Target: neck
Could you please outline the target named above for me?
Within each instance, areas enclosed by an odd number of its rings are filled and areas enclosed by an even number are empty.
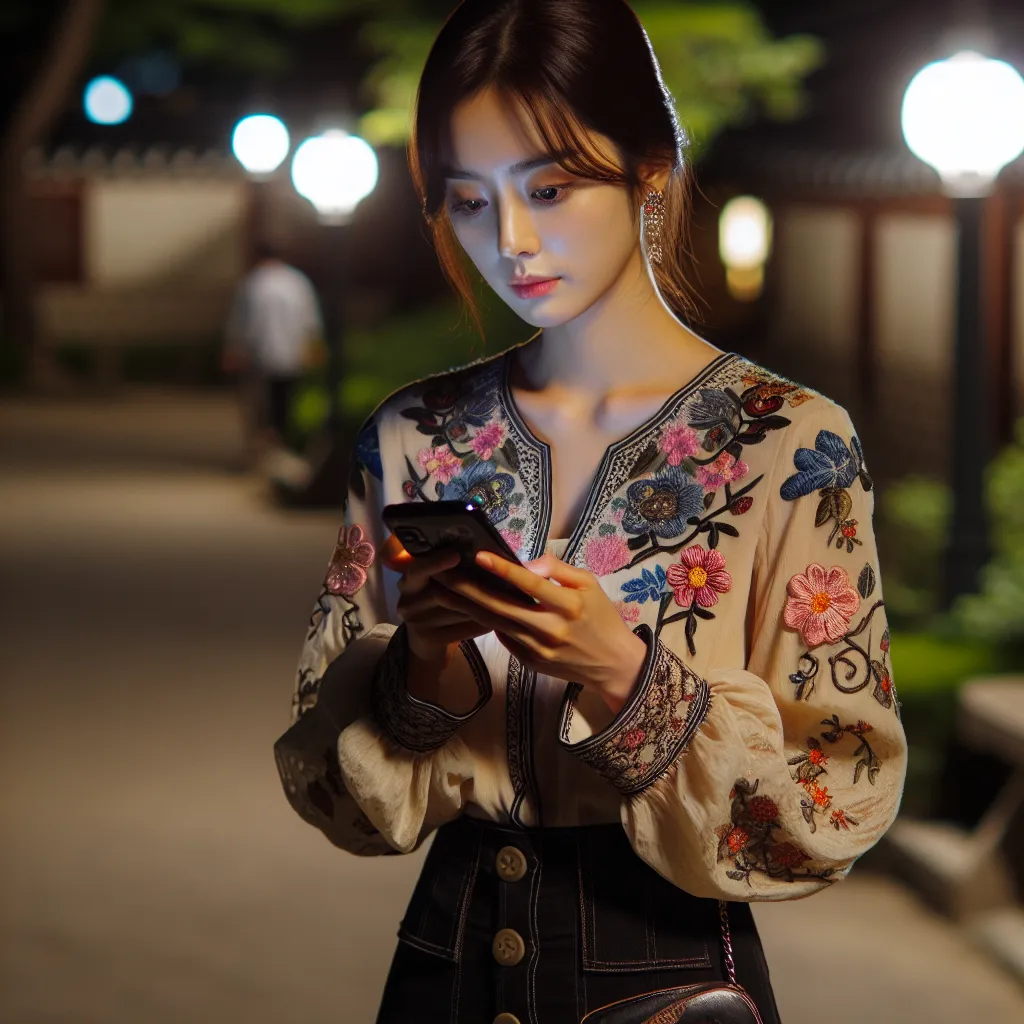
[[[552,328],[544,328],[541,336],[518,351],[519,363],[530,388],[563,388],[568,391],[604,394],[613,391],[645,390],[666,379],[666,369],[686,372],[687,368],[697,369],[711,359],[716,350],[685,327],[665,304],[656,289],[638,249],[612,287],[576,319]]]

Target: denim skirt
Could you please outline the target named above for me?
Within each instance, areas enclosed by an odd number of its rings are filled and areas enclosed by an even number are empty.
[[[377,1024],[578,1024],[586,1014],[605,1005],[650,991],[726,978],[717,900],[694,897],[665,880],[634,853],[620,824],[528,829],[501,826],[464,816],[438,830],[399,930],[399,941],[383,993]],[[765,959],[748,903],[727,904],[737,978],[755,1002],[764,1024],[780,1024]]]

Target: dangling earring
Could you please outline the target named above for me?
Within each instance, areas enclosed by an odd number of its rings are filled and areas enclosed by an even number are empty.
[[[643,234],[646,245],[648,260],[653,264],[661,264],[663,257],[663,251],[661,243],[661,231],[664,218],[665,201],[663,192],[656,190],[650,190],[647,195],[643,206],[644,220]]]

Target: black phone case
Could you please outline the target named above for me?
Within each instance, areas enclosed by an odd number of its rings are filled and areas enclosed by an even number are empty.
[[[454,501],[434,501],[421,503],[399,503],[386,506],[382,511],[383,522],[398,538],[409,553],[417,557],[442,548],[454,548],[460,553],[460,567],[479,584],[493,591],[522,600],[534,601],[512,584],[497,577],[476,565],[474,559],[478,551],[490,552],[518,564],[522,564],[488,519],[484,511],[468,502]]]

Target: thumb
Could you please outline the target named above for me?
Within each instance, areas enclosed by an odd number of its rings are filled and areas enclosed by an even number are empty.
[[[560,559],[550,554],[546,554],[525,564],[530,570],[543,577],[564,586],[579,589],[589,584],[593,574],[569,565]]]

